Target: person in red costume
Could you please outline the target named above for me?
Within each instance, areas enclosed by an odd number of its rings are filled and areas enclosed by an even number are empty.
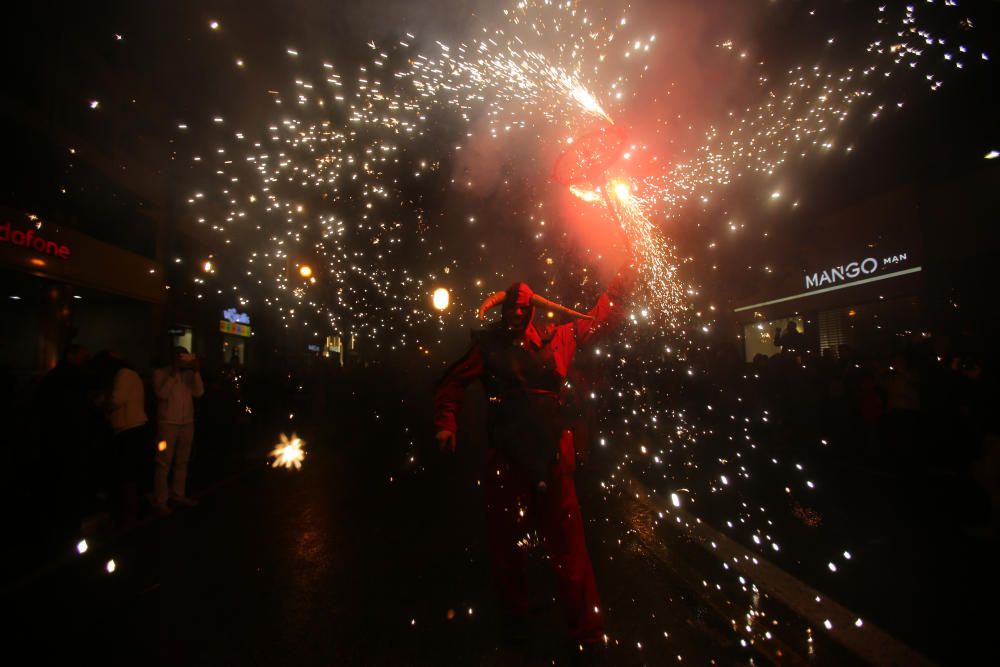
[[[527,611],[525,536],[536,529],[557,575],[560,595],[572,639],[582,645],[593,645],[604,639],[604,624],[594,574],[585,542],[582,519],[572,474],[575,468],[573,435],[563,415],[561,394],[577,348],[617,326],[623,318],[622,305],[632,274],[630,267],[621,272],[587,315],[544,299],[522,281],[489,297],[479,308],[480,320],[493,306],[502,306],[501,323],[473,336],[473,345],[445,374],[436,386],[434,418],[438,441],[443,450],[454,452],[456,444],[456,415],[469,383],[481,380],[488,397],[488,437],[487,468],[483,482],[496,587],[508,623],[524,628]],[[536,306],[572,317],[572,321],[547,331],[544,339],[532,322]]]

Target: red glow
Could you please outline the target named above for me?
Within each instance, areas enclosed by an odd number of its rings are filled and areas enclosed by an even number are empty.
[[[619,126],[604,124],[574,139],[572,145],[556,159],[553,171],[553,179],[565,186],[590,186],[591,190],[603,184],[606,179],[605,174],[611,166],[621,158],[624,152],[625,140],[625,133]]]

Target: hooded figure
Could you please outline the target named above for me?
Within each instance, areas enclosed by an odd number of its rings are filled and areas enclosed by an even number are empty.
[[[564,426],[560,406],[560,391],[565,381],[565,372],[568,368],[568,357],[559,363],[558,356],[565,348],[566,342],[552,344],[559,330],[543,341],[533,322],[536,304],[554,305],[535,294],[526,283],[519,282],[491,298],[496,299],[503,293],[501,325],[499,329],[475,336],[484,364],[484,372],[481,379],[489,395],[489,417],[488,421],[490,445],[501,452],[528,477],[535,487],[545,489],[551,469],[560,456],[560,439]],[[593,317],[560,307],[561,311],[581,320],[593,322]],[[567,334],[574,325],[565,325]]]
[[[473,335],[472,347],[438,382],[435,393],[435,424],[442,449],[455,450],[456,416],[469,382],[481,381],[489,398],[487,471],[483,476],[496,585],[508,619],[519,623],[527,614],[525,551],[517,544],[532,527],[537,529],[559,579],[561,596],[572,639],[587,645],[603,638],[603,622],[594,576],[584,540],[583,527],[572,475],[575,457],[573,435],[563,414],[561,393],[577,347],[616,325],[623,317],[621,302],[629,280],[621,273],[588,314],[580,313],[537,295],[522,281],[488,297],[479,308],[480,318],[497,305],[503,308],[499,325]],[[536,308],[569,316],[573,321],[555,327],[543,340],[532,322]]]

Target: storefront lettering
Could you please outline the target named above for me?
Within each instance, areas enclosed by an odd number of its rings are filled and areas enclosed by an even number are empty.
[[[222,333],[231,334],[244,337],[249,337],[251,334],[251,330],[250,326],[224,320],[220,320],[220,324],[219,328]]]
[[[28,248],[40,253],[53,256],[65,260],[69,259],[71,251],[67,245],[45,239],[35,234],[36,229],[12,229],[11,223],[0,224],[0,242]]]
[[[907,261],[907,253],[900,253],[883,259],[881,265],[875,257],[869,257],[859,261],[855,261],[810,274],[805,275],[805,288],[810,289],[829,285],[848,280],[852,280],[862,276],[874,274],[882,267]]]

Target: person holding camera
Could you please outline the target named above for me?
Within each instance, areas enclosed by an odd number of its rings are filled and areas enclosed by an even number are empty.
[[[168,499],[176,505],[191,506],[196,504],[194,500],[186,497],[186,476],[192,448],[194,429],[194,398],[199,398],[205,393],[198,358],[183,347],[175,347],[170,367],[156,369],[153,374],[153,387],[158,400],[158,440],[154,478],[153,501],[154,509],[161,515],[169,514]],[[168,491],[168,480],[173,469]]]

